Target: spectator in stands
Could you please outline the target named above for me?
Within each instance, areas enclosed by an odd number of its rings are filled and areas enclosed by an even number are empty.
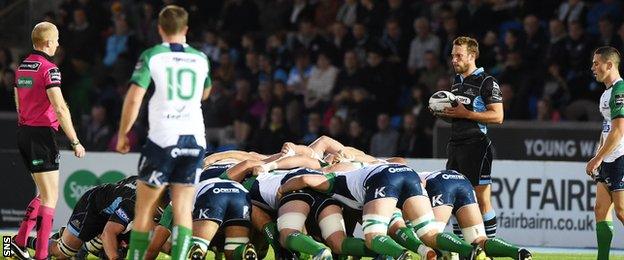
[[[87,19],[86,11],[82,9],[77,9],[73,11],[73,22],[69,24],[68,29],[69,34],[65,38],[61,45],[66,46],[67,52],[72,57],[76,57],[90,61],[93,56],[93,53],[99,51],[99,46],[102,44],[98,42],[97,32],[91,27],[91,25]],[[84,47],[89,46],[88,49]]]
[[[395,100],[398,96],[400,86],[398,80],[397,70],[393,68],[390,64],[384,62],[383,57],[380,50],[372,48],[368,53],[367,66],[363,68],[363,78],[362,80],[364,88],[374,97],[377,109],[381,111],[388,112],[394,111],[395,107]]]
[[[494,15],[489,5],[482,0],[470,0],[461,7],[457,14],[458,21],[460,21],[460,26],[463,26],[462,31],[468,31],[475,35],[477,39],[482,38],[485,33],[489,30],[495,29],[493,27],[496,23],[494,19]]]
[[[330,119],[329,124],[327,128],[327,135],[332,138],[342,143],[346,140],[346,136],[344,122],[343,118],[340,117],[335,115]]]
[[[286,70],[290,68],[293,64],[291,52],[290,52],[285,44],[285,35],[282,33],[276,33],[269,36],[266,42],[266,52],[271,58],[276,68],[280,68]],[[285,81],[288,79],[281,79]]]
[[[335,22],[331,27],[330,33],[330,37],[328,40],[328,53],[330,56],[332,63],[338,65],[342,65],[342,60],[344,53],[348,50],[353,48],[354,44],[353,39],[348,32],[348,28],[343,24],[339,22]]]
[[[235,35],[240,35],[258,29],[258,19],[259,13],[258,8],[254,1],[250,0],[232,0],[227,2],[222,15],[222,29],[224,32],[231,33]]]
[[[305,51],[314,56],[320,51],[324,50],[326,47],[326,43],[322,37],[318,33],[317,29],[311,21],[307,20],[304,20],[299,23],[299,30],[295,33],[290,36],[289,41],[289,47],[291,51]]]
[[[567,39],[567,33],[565,29],[565,26],[561,20],[555,19],[551,19],[549,23],[549,36],[550,34],[549,43],[546,53],[546,60],[556,63],[562,68],[566,68],[565,64],[566,60],[566,55],[565,47]]]
[[[14,90],[15,72],[11,69],[5,68],[0,71],[0,100],[3,102],[0,102],[0,111],[16,111],[16,108],[14,98]]]
[[[601,17],[598,23],[599,35],[600,36],[598,45],[603,46],[611,46],[619,50],[621,50],[623,46],[623,42],[615,33],[614,25],[609,16]]]
[[[290,11],[289,12],[288,24],[288,28],[292,29],[296,29],[300,22],[305,20],[310,21],[314,18],[315,6],[308,3],[308,0],[294,0]]]
[[[557,18],[562,21],[566,24],[573,22],[577,22],[581,24],[581,25],[585,24],[585,20],[587,12],[587,8],[583,0],[569,0],[561,3],[557,11]]]
[[[259,153],[268,154],[279,152],[284,142],[292,141],[292,135],[285,121],[284,108],[275,106],[271,109],[266,124],[258,130],[252,140],[250,149]]]
[[[591,80],[590,71],[587,70],[587,64],[590,64],[591,59],[590,55],[594,48],[594,44],[589,36],[584,33],[584,29],[581,23],[575,21],[568,24],[569,34],[565,44],[565,50],[567,53],[567,57],[566,64],[568,65],[567,70],[568,72],[566,76],[573,101],[582,98],[592,98],[591,93],[588,87]]]
[[[216,67],[214,63],[218,64],[219,62],[221,51],[218,46],[218,38],[216,34],[212,31],[207,31],[202,32],[202,41],[200,49],[204,54],[206,54],[210,61],[212,66],[210,67]]]
[[[290,92],[294,93],[296,95],[303,95],[305,92],[306,82],[310,76],[312,70],[312,66],[310,65],[309,56],[306,52],[300,52],[295,58],[295,64],[290,70],[287,82],[288,87]]]
[[[258,5],[258,9],[260,10],[259,19],[262,29],[266,33],[271,33],[283,30],[287,28],[288,21],[290,8],[290,1],[286,0],[255,0]]]
[[[157,24],[156,13],[154,10],[154,5],[146,0],[142,5],[141,11],[138,17],[138,21],[134,30],[137,34],[138,39],[142,42],[147,46],[152,46],[158,43],[160,40],[158,33]],[[218,56],[213,59],[216,60]]]
[[[370,146],[370,141],[371,137],[370,136],[359,120],[350,120],[348,126],[348,132],[345,144],[347,145],[368,153]]]
[[[136,53],[130,49],[133,39],[131,39],[131,33],[129,30],[127,21],[123,19],[115,20],[115,27],[114,34],[108,37],[106,44],[106,50],[103,61],[104,65],[110,67],[114,65],[117,61],[118,57],[124,53],[131,52],[131,53]]]
[[[551,106],[555,109],[560,109],[564,107],[570,100],[570,92],[566,81],[562,74],[561,68],[558,64],[553,62],[548,67],[547,74],[543,83],[542,99],[548,99]]]
[[[401,27],[400,21],[395,18],[391,18],[386,22],[385,29],[379,41],[379,45],[382,49],[386,57],[386,61],[403,66],[405,65],[406,61],[405,57],[407,57],[409,44],[408,39]]]
[[[258,54],[254,52],[248,52],[245,56],[244,66],[240,69],[238,73],[239,77],[243,77],[247,79],[250,83],[253,91],[257,89],[259,81],[260,72],[260,68],[258,60]]]
[[[4,47],[0,47],[0,70],[3,69],[11,69],[14,67],[13,64],[13,59],[11,51],[8,48]]]
[[[368,0],[360,0],[360,4],[362,8],[358,10],[357,16],[357,21],[363,25],[371,34],[375,36],[379,36],[382,30],[384,18],[383,11],[380,1]]]
[[[107,150],[108,144],[113,132],[108,120],[106,108],[100,104],[96,104],[91,107],[90,117],[85,121],[82,127],[81,136],[83,137],[82,142],[85,147],[86,148],[92,151],[103,151]]]
[[[494,75],[497,75],[500,69],[497,67],[502,58],[500,55],[501,50],[498,45],[498,41],[496,33],[492,31],[488,31],[484,37],[479,45],[479,56],[476,63],[484,67],[484,69]]]
[[[445,62],[450,55],[453,45],[453,40],[460,35],[459,27],[457,18],[455,16],[451,16],[443,19],[443,30],[439,33],[441,41],[441,54],[442,57]]]
[[[514,103],[517,102],[526,110],[520,111],[515,115],[513,119],[529,119],[529,114],[527,110],[531,84],[532,83],[531,72],[530,68],[528,68],[523,64],[522,57],[519,51],[512,51],[507,54],[503,70],[501,73],[499,78],[501,83],[509,83],[513,88],[513,93]]]
[[[522,43],[520,39],[520,32],[514,29],[509,29],[505,34],[503,45],[502,44],[501,51],[502,59],[505,60],[508,53],[511,52],[519,52],[522,48]]]
[[[313,113],[308,114],[307,124],[307,128],[304,134],[299,143],[307,145],[311,144],[314,141],[321,136],[325,134],[325,131],[322,125],[322,120],[320,114],[315,112],[311,112]]]
[[[336,83],[333,92],[334,94],[339,92],[344,89],[350,89],[362,86],[362,75],[360,70],[358,61],[356,53],[353,51],[346,51],[344,55],[343,66],[339,72],[337,76]]]
[[[378,130],[373,136],[371,140],[370,148],[369,152],[372,156],[379,157],[389,157],[393,156],[397,154],[397,145],[399,138],[399,133],[395,130],[390,127],[390,119],[389,114],[383,113],[377,116],[377,126]]]
[[[268,113],[271,106],[272,96],[272,87],[270,82],[264,81],[259,84],[258,89],[258,96],[255,100],[251,105],[249,109],[249,114],[257,121],[262,123],[259,124],[265,125],[260,121],[266,119],[266,114]]]
[[[561,120],[561,116],[559,112],[553,108],[552,104],[548,98],[543,98],[538,101],[537,106],[537,120],[540,121],[545,121],[558,122]]]
[[[438,55],[432,51],[426,51],[424,54],[424,67],[420,69],[417,74],[418,75],[418,79],[417,83],[426,86],[427,90],[432,93],[439,78],[442,77],[448,76],[446,69],[440,64],[439,60]]]
[[[412,41],[410,45],[409,56],[407,64],[410,73],[413,74],[418,70],[425,67],[425,52],[431,52],[435,58],[439,57],[440,53],[440,45],[441,47],[440,39],[435,35],[431,33],[430,29],[429,20],[424,17],[419,17],[414,22],[414,28],[416,35]]]
[[[403,115],[401,132],[397,144],[397,155],[399,156],[411,158],[427,158],[431,157],[432,144],[431,143],[432,138],[428,138],[424,133],[423,128],[418,126],[416,118],[413,114],[408,112]]]
[[[527,15],[524,19],[524,44],[522,50],[523,58],[527,66],[533,67],[538,66],[543,66],[546,65],[542,62],[547,43],[546,36],[542,29],[540,27],[540,22],[536,15]]]
[[[316,5],[314,17],[314,24],[323,31],[330,29],[328,27],[332,25],[336,18],[339,6],[339,2],[334,0],[319,0]]]
[[[273,97],[272,104],[283,107],[288,107],[288,105],[292,102],[296,102],[292,93],[288,92],[285,82],[281,80],[275,80],[277,81],[273,81]]]
[[[226,129],[232,123],[231,114],[229,107],[230,101],[223,86],[222,81],[216,78],[212,80],[212,86],[211,93],[208,99],[202,102],[202,108],[204,119],[204,124],[206,128],[206,138],[209,143],[213,143],[217,147],[225,143]]]
[[[304,95],[304,104],[307,109],[314,110],[322,109],[330,99],[330,95],[334,87],[338,73],[338,69],[332,65],[329,57],[326,54],[322,53],[318,55],[316,65],[312,69],[309,78],[306,83],[306,91]]]
[[[599,26],[599,22],[602,18],[606,17],[610,17],[612,19],[617,19],[614,21],[616,25],[621,21],[620,17],[622,17],[621,1],[607,0],[603,0],[599,1],[596,1],[588,11],[587,16],[588,32],[591,34],[598,34],[600,31]]]
[[[351,27],[355,24],[357,20],[358,10],[360,8],[357,0],[345,0],[338,10],[336,17],[336,22],[340,22],[349,27]]]
[[[354,45],[354,52],[356,53],[358,60],[360,64],[364,64],[367,59],[367,51],[373,44],[370,36],[368,33],[367,29],[364,24],[360,23],[356,23],[353,27],[352,33],[353,35],[355,47]]]

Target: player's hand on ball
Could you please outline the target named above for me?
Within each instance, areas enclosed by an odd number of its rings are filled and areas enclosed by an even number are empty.
[[[75,156],[79,158],[80,158],[84,157],[86,153],[85,148],[81,145],[83,144],[77,144],[77,145],[73,147],[74,153]]]
[[[457,102],[457,105],[450,107],[446,107],[439,115],[443,117],[454,118],[468,118],[470,111],[467,109],[465,107],[461,102]]]
[[[130,150],[130,146],[129,141],[126,135],[124,134],[119,134],[117,139],[116,150],[118,152],[124,154],[129,152]]]

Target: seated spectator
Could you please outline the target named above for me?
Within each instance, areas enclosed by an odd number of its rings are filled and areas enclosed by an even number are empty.
[[[403,32],[401,26],[399,19],[390,18],[386,23],[384,31],[379,41],[379,45],[383,51],[386,57],[386,61],[399,65],[403,68],[407,61],[405,58],[409,52],[409,41],[406,35],[405,36],[406,32]]]
[[[561,116],[558,110],[554,109],[549,99],[545,98],[544,99],[540,99],[537,104],[537,120],[539,121],[543,121],[558,122],[561,120]]]
[[[357,20],[358,10],[360,8],[358,4],[358,0],[345,0],[338,10],[336,17],[336,22],[340,22],[349,27],[351,27],[355,24]]]
[[[335,115],[330,119],[329,124],[327,128],[327,135],[332,138],[342,143],[346,140],[346,136],[343,117],[342,119],[341,117]]]
[[[436,59],[440,54],[440,49],[441,45],[440,40],[436,35],[431,33],[430,30],[429,20],[424,17],[415,19],[414,24],[414,28],[416,35],[410,44],[409,57],[407,64],[409,72],[413,75],[418,70],[424,68],[426,65],[426,60],[425,56],[427,52],[432,53]]]
[[[318,113],[314,112],[309,114],[308,113],[307,128],[303,136],[299,142],[299,143],[307,145],[311,144],[314,141],[321,136],[325,134],[325,131],[322,125],[321,115]]]
[[[258,88],[258,96],[254,102],[251,105],[249,109],[249,114],[257,121],[263,120],[268,112],[270,108],[272,99],[272,87],[270,82],[261,82]]]
[[[295,59],[295,64],[290,70],[287,82],[287,85],[290,92],[296,95],[303,95],[305,92],[305,83],[310,76],[312,70],[312,66],[310,65],[309,56],[307,53],[299,53]]]
[[[279,152],[284,142],[292,141],[292,135],[285,120],[284,108],[275,106],[271,109],[266,124],[257,130],[251,142],[250,149],[261,154],[271,154]]]
[[[390,127],[390,118],[388,114],[383,113],[377,116],[377,126],[378,130],[373,136],[371,140],[369,154],[375,157],[391,157],[397,155],[397,144],[399,140],[399,133],[395,130]]]
[[[424,67],[418,71],[418,79],[417,83],[425,86],[429,90],[433,90],[439,78],[442,77],[448,76],[445,68],[440,63],[437,54],[431,51],[426,51],[424,54]]]
[[[566,24],[573,22],[578,22],[585,25],[585,19],[588,11],[584,1],[582,0],[569,0],[562,2],[557,10],[557,15],[558,19],[562,21]]]
[[[431,157],[432,151],[432,147],[431,138],[425,134],[423,128],[418,126],[415,114],[409,113],[404,113],[401,131],[397,147],[397,155],[402,157],[417,158],[427,158]]]
[[[336,83],[332,93],[339,93],[342,89],[351,89],[362,86],[362,75],[360,70],[358,61],[357,56],[355,52],[350,50],[344,53],[343,66],[339,72],[337,76]]]
[[[203,40],[200,46],[200,50],[204,53],[206,54],[210,61],[214,64],[219,62],[220,58],[221,51],[218,46],[218,38],[214,32],[212,31],[204,31],[202,36],[202,40]],[[212,66],[216,67],[215,65]]]
[[[131,51],[131,34],[128,27],[127,21],[123,19],[115,20],[115,31],[113,35],[109,36],[106,42],[106,50],[105,55],[103,61],[104,65],[111,67],[117,60],[120,55],[127,52]]]
[[[86,148],[93,151],[105,151],[107,148],[110,139],[113,133],[113,130],[109,123],[107,116],[107,112],[104,106],[100,104],[95,104],[91,109],[90,115],[88,119],[84,121],[84,123],[81,129],[82,142],[85,147]]]
[[[336,67],[331,64],[329,57],[325,54],[319,54],[316,64],[312,69],[310,76],[306,84],[306,91],[304,95],[304,104],[307,109],[320,109],[331,99],[330,95],[334,87],[338,71]]]
[[[15,101],[14,96],[15,72],[11,69],[4,69],[0,71],[0,99],[3,102],[0,102],[0,111],[16,111]]]
[[[363,126],[358,120],[350,120],[348,126],[348,131],[346,139],[345,145],[353,147],[358,149],[367,153],[370,147],[370,135]]]

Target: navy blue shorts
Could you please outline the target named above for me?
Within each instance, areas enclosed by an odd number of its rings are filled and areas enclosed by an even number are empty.
[[[308,234],[318,241],[323,241],[321,232],[318,224],[320,220],[318,217],[321,211],[327,207],[331,205],[335,205],[340,206],[341,204],[336,200],[326,194],[321,193],[308,189],[298,190],[284,195],[280,201],[280,206],[290,201],[303,201],[310,206],[310,211],[306,219],[305,226]]]
[[[170,183],[175,184],[188,184],[193,185],[198,183],[199,177],[200,176],[205,149],[197,144],[193,135],[184,135],[179,137],[177,145],[163,148],[148,139],[142,150],[139,162],[139,178],[150,186],[159,187]]]
[[[453,207],[453,214],[460,208],[466,205],[475,204],[477,203],[474,189],[469,180],[464,175],[452,170],[443,170],[435,177],[427,180],[426,187],[427,192],[431,201],[432,207],[442,206],[444,205]]]
[[[192,215],[194,221],[205,220],[210,220],[227,226],[231,225],[242,226],[249,226],[251,209],[251,202],[249,194],[245,190],[238,187],[232,183],[224,182],[217,182],[211,187],[197,198],[196,197],[195,206]]]
[[[397,199],[397,207],[402,208],[404,202],[409,198],[416,196],[427,196],[426,191],[423,191],[420,179],[417,173],[408,166],[395,164],[379,166],[385,168],[369,177],[365,182],[365,204],[373,200],[383,198],[393,198]]]
[[[608,162],[603,162],[600,167],[598,176],[596,177],[596,181],[605,183],[608,187],[610,192],[619,191],[624,191],[624,156],[619,156],[615,161],[607,163]]]

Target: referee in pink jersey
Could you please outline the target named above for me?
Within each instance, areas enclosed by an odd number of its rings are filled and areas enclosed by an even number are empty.
[[[57,66],[53,63],[52,58],[58,47],[59,32],[54,24],[47,22],[41,22],[34,27],[31,34],[34,51],[23,60],[15,74],[15,99],[18,116],[18,123],[17,142],[20,153],[37,187],[38,194],[29,204],[17,235],[12,238],[11,248],[16,259],[32,259],[26,248],[26,240],[31,230],[37,225],[37,238],[45,238],[36,240],[34,259],[46,259],[48,255],[48,238],[50,234],[58,195],[59,165],[59,153],[55,137],[60,125],[70,141],[76,157],[82,158],[85,154],[85,149],[80,143],[72,123],[70,114],[61,92],[61,73]]]

